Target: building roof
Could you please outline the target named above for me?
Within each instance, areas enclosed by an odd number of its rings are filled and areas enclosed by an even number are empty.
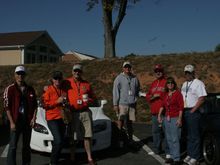
[[[20,32],[4,33],[0,33],[0,46],[7,46],[20,45],[24,46],[32,42],[45,33],[48,33],[45,31],[33,31],[29,32]]]
[[[4,33],[0,33],[0,48],[18,47],[24,47],[31,43],[40,37],[44,35],[46,35],[54,44],[58,49],[61,53],[62,52],[58,46],[53,40],[50,36],[47,31],[29,31],[27,32],[18,32]]]
[[[77,59],[82,60],[90,60],[97,59],[97,57],[90,55],[78,52],[74,51],[70,51],[66,52],[64,56],[67,55],[72,55],[76,57]]]

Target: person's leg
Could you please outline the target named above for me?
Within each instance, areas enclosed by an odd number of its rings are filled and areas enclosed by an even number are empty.
[[[10,133],[10,137],[9,146],[7,157],[7,165],[16,165],[16,155],[17,143],[19,138],[20,132],[17,131],[19,130],[13,131],[11,129]]]
[[[61,151],[63,144],[63,133],[61,132],[62,130],[61,119],[59,120],[52,120],[48,121],[48,126],[52,134],[54,139],[52,144],[51,161],[52,164],[57,164],[58,161],[60,156]]]
[[[165,153],[167,154],[166,157],[165,163],[172,163],[173,161],[172,145],[172,141],[171,130],[171,123],[165,119],[163,122],[164,124],[164,130],[166,138],[167,147],[169,151],[169,154]]]
[[[30,146],[31,134],[31,128],[28,124],[27,122],[26,126],[25,124],[22,132],[23,145],[22,150],[22,164],[25,165],[30,165],[31,163],[31,150]]]
[[[84,144],[85,150],[87,154],[87,157],[88,161],[92,161],[93,159],[92,160],[91,147],[91,138],[84,138]]]
[[[170,121],[170,128],[169,128],[170,130],[169,135],[170,133],[169,137],[170,137],[169,143],[171,155],[174,161],[180,161],[180,140],[181,128],[179,127],[177,127],[176,122],[177,122],[177,118],[171,118]]]
[[[189,156],[192,158],[197,160],[200,159],[201,155],[201,148],[200,131],[200,125],[201,114],[198,112],[190,113],[189,111],[188,116],[188,123],[187,130],[188,136],[187,140],[189,141],[189,146],[187,147],[189,152]]]
[[[162,130],[160,122],[159,124],[157,120],[157,115],[152,115],[152,127],[153,143],[154,143],[155,153],[159,154],[161,152],[162,136]]]

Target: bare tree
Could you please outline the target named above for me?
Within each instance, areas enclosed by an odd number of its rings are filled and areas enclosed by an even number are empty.
[[[128,7],[128,2],[134,4],[140,0],[88,0],[87,4],[88,8],[87,10],[89,11],[97,4],[101,1],[102,8],[103,12],[103,16],[104,34],[104,58],[112,58],[116,57],[115,45],[116,43],[116,36],[119,28],[126,14],[126,10]],[[115,22],[113,22],[113,11],[117,11],[118,12],[116,15]]]

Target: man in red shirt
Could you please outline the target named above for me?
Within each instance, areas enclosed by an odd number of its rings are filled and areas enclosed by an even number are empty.
[[[69,83],[69,87],[67,92],[69,104],[70,104],[70,108],[73,112],[73,120],[72,125],[74,133],[74,140],[84,140],[84,147],[87,154],[88,164],[90,165],[94,165],[95,163],[93,160],[91,152],[92,143],[91,145],[91,139],[93,135],[92,128],[92,113],[90,109],[89,110],[89,105],[94,102],[94,98],[93,92],[89,83],[89,82],[82,79],[82,65],[80,64],[75,64],[72,71],[73,77],[68,78],[67,81]],[[74,153],[72,150],[71,154],[71,158],[74,162]]]
[[[35,90],[30,86],[26,84],[24,78],[25,80],[26,72],[24,66],[17,66],[15,70],[14,77],[15,75],[15,82],[7,87],[4,92],[4,109],[6,112],[8,119],[10,123],[10,137],[9,148],[7,158],[7,165],[15,165],[16,163],[16,155],[17,143],[19,139],[20,134],[22,134],[23,141],[22,154],[22,165],[30,165],[31,163],[31,151],[30,146],[31,132],[31,128],[34,126],[36,117],[37,102],[36,97]]]
[[[158,122],[157,117],[160,109],[163,104],[163,99],[165,95],[165,89],[166,81],[164,73],[164,70],[161,64],[156,64],[154,67],[154,71],[156,79],[152,83],[147,94],[146,95],[146,99],[149,104],[151,113],[152,115],[152,130],[153,140],[155,151],[156,154],[160,154],[162,151],[162,137],[163,132],[162,131],[161,124]],[[165,151],[167,155],[168,158],[169,156],[168,151]],[[154,152],[153,152],[149,154],[154,154]],[[166,147],[165,149],[167,150]]]

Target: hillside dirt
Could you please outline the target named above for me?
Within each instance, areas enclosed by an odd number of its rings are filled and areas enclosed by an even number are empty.
[[[133,66],[133,70],[134,74],[136,74],[140,81],[142,90],[143,92],[147,92],[149,87],[151,83],[154,79],[153,66],[159,63],[164,66],[166,75],[174,77],[179,87],[181,87],[181,85],[184,81],[184,74],[183,69],[186,64],[193,64],[196,68],[196,77],[204,81],[206,88],[208,92],[220,92],[220,53],[207,52],[205,53],[195,53],[175,54],[157,55],[149,56],[133,55],[129,55],[123,58],[105,59],[99,59],[91,61],[83,61],[84,70],[83,77],[91,83],[95,93],[98,99],[106,99],[108,102],[104,109],[105,113],[109,116],[114,120],[115,119],[115,115],[112,109],[112,88],[113,82],[115,78],[122,70],[122,65],[124,61],[130,61]],[[57,70],[63,71],[64,77],[70,77],[73,63],[57,63],[55,64],[31,64],[25,65],[27,70],[27,74],[26,81],[33,86],[36,90],[38,97],[40,97],[43,90],[43,86],[49,84],[50,75],[52,71]],[[14,72],[15,66],[0,66],[0,113],[3,109],[3,92],[6,87],[13,82]],[[150,116],[148,104],[146,103],[145,98],[140,98],[138,101],[137,122],[150,122]]]

